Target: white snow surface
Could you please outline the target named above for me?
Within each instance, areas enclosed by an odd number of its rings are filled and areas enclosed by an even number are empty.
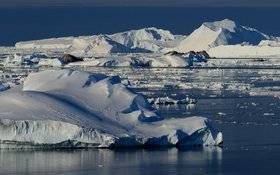
[[[276,47],[280,47],[280,39],[276,40],[278,39],[274,40],[262,40],[259,44],[259,46],[265,46]]]
[[[71,45],[74,38],[85,38],[83,37],[62,37],[60,38],[53,38],[38,40],[27,41],[17,42],[15,46],[18,49],[65,49],[69,47]]]
[[[78,66],[90,66],[113,67],[166,67],[186,67],[198,64],[206,62],[208,58],[200,54],[196,53],[192,54],[188,53],[184,54],[180,54],[176,55],[168,54],[138,54],[116,55],[111,55],[103,57],[93,58],[85,58],[84,61],[78,62],[74,62],[67,65],[65,66],[67,67]],[[51,61],[50,65],[55,66]],[[59,66],[61,65],[56,65]]]
[[[164,43],[166,43],[170,41],[175,40],[175,37],[170,31],[166,30],[158,29],[154,27],[149,27],[151,28],[145,28],[137,30],[132,30],[124,32],[113,34],[108,37],[112,38],[115,41],[120,43],[130,48],[139,50],[140,51],[147,52],[151,51],[154,52],[158,52],[162,49],[164,48]]]
[[[61,61],[57,58],[53,58],[55,59],[40,59],[40,61],[38,63],[39,66],[46,66],[59,67],[63,65]]]
[[[212,22],[206,22],[188,36],[173,35],[170,31],[152,27],[135,30],[131,30],[123,32],[112,34],[73,37],[53,38],[41,40],[18,42],[14,48],[0,48],[0,53],[5,52],[5,57],[3,61],[3,65],[10,67],[21,65],[27,65],[52,66],[59,67],[63,66],[58,59],[64,54],[71,54],[78,57],[82,57],[85,61],[72,63],[66,66],[83,66],[128,67],[186,67],[190,66],[189,58],[186,53],[190,51],[199,51],[206,50],[211,57],[224,58],[270,58],[274,59],[280,57],[280,38],[267,35],[253,28],[243,26],[229,19]],[[209,65],[224,66],[223,63],[230,65],[233,61],[225,60],[228,62],[213,60],[208,60],[208,63],[196,63],[195,66],[207,66]],[[185,53],[185,55],[172,55],[164,54],[171,51],[177,51],[181,53]],[[260,64],[257,62],[251,62],[247,64]],[[279,65],[277,60],[273,60],[271,64],[275,62]],[[33,53],[41,53],[41,55],[35,54]],[[44,52],[46,57],[42,57]]]
[[[224,19],[224,20],[212,22],[207,22],[203,23],[200,27],[193,32],[185,39],[181,41],[175,49],[180,52],[196,51],[200,51],[207,50],[210,48],[222,45],[229,45],[242,44],[249,45],[247,44],[257,45],[262,40],[269,39],[270,37],[262,33],[255,29],[248,27],[240,25],[233,21],[228,19]]]
[[[208,54],[212,57],[223,58],[279,58],[280,56],[280,47],[260,46],[252,46],[232,45],[228,45],[226,46],[220,46],[212,48],[208,50]]]
[[[206,118],[198,117],[194,117],[179,119],[164,119],[156,113],[143,96],[132,92],[120,83],[119,77],[108,77],[102,74],[90,74],[85,72],[63,69],[65,70],[48,70],[36,73],[31,73],[25,80],[22,91],[19,87],[15,87],[0,93],[0,144],[2,148],[11,147],[17,145],[16,147],[32,146],[73,147],[103,147],[126,146],[151,146],[208,145],[217,145],[222,143],[222,133],[214,129]]]
[[[111,53],[128,53],[133,52],[131,49],[113,40],[107,36],[103,35],[96,35],[98,36],[93,36],[88,38],[80,39],[74,39],[71,45],[66,51],[66,52],[76,56],[83,57],[89,57],[94,56],[98,54],[104,55]]]
[[[18,49],[43,49],[62,50],[67,52],[72,51],[77,54],[85,54],[89,52],[93,54],[121,53],[142,52],[158,52],[167,47],[173,47],[175,41],[180,40],[184,36],[174,36],[170,31],[166,30],[158,29],[154,27],[145,28],[136,30],[131,30],[123,32],[113,34],[95,35],[90,36],[70,37],[53,38],[47,39],[29,41],[19,42],[14,46]]]

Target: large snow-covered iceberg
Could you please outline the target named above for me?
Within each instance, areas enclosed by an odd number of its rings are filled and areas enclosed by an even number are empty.
[[[48,70],[37,73],[30,74],[24,82],[23,89],[17,88],[12,88],[0,93],[0,144],[1,148],[20,147],[96,147],[133,146],[174,146],[197,145],[218,145],[222,143],[222,133],[213,128],[206,118],[196,117],[177,119],[165,119],[156,113],[143,96],[134,93],[121,84],[119,77],[108,77],[102,74],[92,74],[84,72],[63,69],[65,70]]]
[[[174,36],[170,31],[166,30],[158,29],[154,27],[145,28],[136,30],[131,30],[117,33],[109,35],[110,34],[98,35],[87,36],[73,37],[66,37],[37,40],[20,42],[16,43],[15,47],[18,49],[33,49],[38,50],[42,49],[64,51],[75,50],[80,49],[82,50],[88,47],[94,47],[96,48],[91,48],[93,53],[120,53],[127,52],[125,53],[138,52],[158,52],[166,47],[172,46],[173,42],[183,37],[181,35]]]
[[[124,45],[130,48],[135,49],[139,51],[148,52],[158,52],[168,45],[167,43],[171,41],[175,40],[175,37],[170,31],[166,30],[158,29],[154,27],[148,27],[150,28],[145,28],[137,30],[131,30],[110,35],[109,37],[115,41]]]
[[[70,54],[85,60],[72,64],[66,66],[85,66],[124,67],[187,67],[193,65],[193,59],[195,63],[194,66],[207,66],[210,64],[205,64],[200,61],[196,61],[197,55],[192,59],[188,54],[193,51],[197,52],[206,51],[211,57],[222,58],[264,58],[271,59],[280,57],[280,37],[270,36],[263,33],[254,28],[243,26],[238,23],[228,19],[212,22],[205,22],[197,29],[187,36],[173,35],[170,31],[151,27],[135,30],[130,30],[113,34],[103,34],[88,36],[73,37],[53,38],[41,40],[18,42],[4,61],[5,66],[23,65],[56,66],[65,66],[58,59],[64,54]],[[46,53],[47,58],[39,56],[31,56],[34,52],[41,53]],[[217,60],[210,59],[208,62],[215,62],[215,66],[224,66],[217,64]],[[171,55],[166,53],[176,52],[182,55]]]
[[[93,36],[88,38],[80,39],[74,39],[72,45],[68,48],[66,52],[68,52],[76,56],[82,56],[84,57],[89,56],[93,56],[97,54],[101,54],[118,53],[129,53],[133,51],[129,48],[113,40],[107,36],[103,35],[96,35],[98,36]]]
[[[270,39],[269,36],[253,28],[248,27],[240,25],[233,21],[228,19],[224,19],[224,20],[212,22],[205,22],[185,39],[180,42],[176,48],[177,51],[183,52],[187,52],[192,50],[195,51],[200,51],[207,50],[210,48],[222,45],[248,44],[257,45],[263,40]]]

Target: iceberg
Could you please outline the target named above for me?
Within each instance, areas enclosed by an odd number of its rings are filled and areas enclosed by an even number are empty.
[[[234,45],[228,45],[224,46],[220,46],[209,49],[209,51],[208,52],[211,57],[222,58],[279,58],[280,54],[280,47],[276,47],[266,46],[265,45],[261,46],[252,46]],[[234,65],[236,64],[231,64]]]
[[[194,117],[175,119],[166,119],[161,116],[151,107],[149,103],[142,95],[134,93],[123,84],[118,76],[109,77],[102,74],[91,74],[86,72],[67,69],[60,70],[47,70],[35,73],[31,73],[24,82],[23,87],[14,87],[0,93],[0,148],[20,148],[33,147],[70,148],[101,147],[106,148],[132,146],[173,146],[220,145],[223,141],[222,133],[212,127],[210,122],[206,118],[198,117]]]
[[[39,40],[27,41],[17,42],[15,45],[16,48],[19,49],[56,49],[60,50],[63,49],[67,49],[71,44],[74,38],[75,37],[62,37],[60,38],[52,38]]]
[[[271,37],[253,28],[248,27],[240,25],[233,21],[228,19],[224,19],[224,20],[212,22],[206,22],[202,24],[199,28],[194,31],[185,39],[181,41],[175,49],[176,50],[182,52],[188,52],[192,50],[195,51],[200,51],[207,50],[211,48],[223,45],[234,45],[238,44],[253,45],[259,45],[260,41],[270,39]]]
[[[122,32],[110,35],[108,36],[111,38],[115,41],[124,45],[132,49],[135,49],[139,51],[142,49],[142,52],[157,52],[161,51],[164,47],[164,43],[175,40],[175,36],[169,31],[167,30],[158,29],[154,27],[148,27],[150,28],[145,28],[137,30],[132,30],[124,32]]]
[[[141,55],[139,54],[117,55],[111,55],[107,57],[93,58],[87,58],[83,60],[85,61],[75,62],[70,63],[65,67],[80,66],[88,66],[111,67],[134,67],[141,68],[164,67],[189,67],[195,65],[200,65],[205,63],[210,59],[209,55],[205,52],[193,52],[183,53],[173,52],[169,52],[165,54],[145,54]],[[56,65],[51,62],[42,62],[41,65],[47,65],[48,63],[52,66],[59,66],[61,65]]]
[[[260,42],[258,46],[265,46],[276,47],[280,47],[280,38],[275,38],[277,39],[267,40],[263,40]]]
[[[103,54],[101,55],[112,53],[128,53],[132,52],[131,49],[113,40],[105,35],[97,35],[88,38],[82,39],[74,39],[71,45],[66,51],[67,52],[78,57],[91,57],[97,54]]]
[[[16,43],[15,47],[8,53],[4,62],[4,66],[32,65],[61,67],[66,65],[70,67],[73,66],[92,66],[115,67],[179,67],[200,66],[207,66],[206,62],[211,62],[216,66],[223,66],[213,59],[205,59],[211,57],[222,58],[279,58],[280,42],[279,37],[271,36],[261,32],[256,29],[242,25],[229,19],[224,20],[204,23],[190,34],[185,36],[172,34],[170,31],[151,27],[136,30],[132,30],[111,34],[102,34],[89,36],[69,37],[54,38],[39,40],[20,42]],[[61,57],[65,54],[69,54],[81,59],[84,62],[61,62]],[[201,54],[203,51],[207,51],[207,55]],[[9,50],[8,48],[3,50]]]

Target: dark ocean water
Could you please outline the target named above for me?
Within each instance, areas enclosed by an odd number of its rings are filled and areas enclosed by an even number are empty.
[[[47,7],[41,8],[37,7],[29,8],[4,8],[0,6],[0,45],[13,45],[16,41],[39,39],[53,37],[70,36],[87,35],[105,33],[111,33],[146,27],[153,26],[169,30],[176,34],[189,34],[203,22],[208,21],[220,20],[226,18],[233,19],[241,24],[254,27],[268,34],[275,35],[280,35],[280,25],[278,21],[280,17],[279,8],[210,8],[164,7],[132,7],[94,7],[90,8],[84,7]]]

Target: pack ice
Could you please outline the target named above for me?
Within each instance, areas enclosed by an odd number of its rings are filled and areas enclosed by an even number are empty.
[[[85,72],[64,69],[62,70],[48,70],[30,74],[24,82],[23,88],[19,87],[14,87],[0,93],[0,142],[1,148],[50,147],[68,147],[72,148],[81,147],[107,147],[140,146],[171,146],[218,145],[222,143],[222,133],[213,128],[206,118],[198,117],[193,117],[178,119],[165,119],[161,116],[157,114],[144,97],[131,91],[122,84],[117,76],[109,77],[102,74],[92,74]]]

